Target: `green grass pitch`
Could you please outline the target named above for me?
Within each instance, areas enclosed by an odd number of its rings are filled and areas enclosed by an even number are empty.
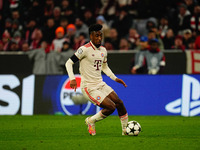
[[[24,116],[16,116],[0,116],[0,150],[71,150],[88,150],[93,149],[97,150],[100,149],[102,150],[106,149],[113,150],[128,150],[130,149],[135,150],[139,149],[144,150],[164,149],[171,150],[200,150],[200,117],[163,116],[129,116],[129,120],[136,120],[142,125],[142,132],[137,136],[121,136],[121,125],[118,116],[111,116],[100,122],[96,123],[97,136],[90,136],[84,123],[84,121],[87,116],[60,116],[46,115]]]

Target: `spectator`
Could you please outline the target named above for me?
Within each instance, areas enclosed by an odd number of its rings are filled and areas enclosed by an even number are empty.
[[[23,44],[22,42],[21,50],[24,52],[26,52],[30,50],[29,47],[29,46],[28,42],[24,42]]]
[[[75,18],[74,20],[75,16],[74,12],[72,8],[68,8],[65,12],[65,13],[64,17],[68,20],[69,24],[73,24],[75,22]]]
[[[131,28],[132,28],[136,29],[139,35],[142,36],[147,36],[148,32],[146,28],[146,19],[141,19],[137,20],[133,20],[133,24]]]
[[[12,13],[12,20],[17,20],[18,21],[20,26],[22,26],[21,29],[23,26],[23,24],[24,22],[21,16],[19,11],[17,10],[13,10]]]
[[[11,52],[15,51],[19,51],[19,46],[17,42],[18,41],[16,41],[13,39],[12,39],[9,44],[8,51],[13,51]]]
[[[41,48],[46,52],[44,53],[49,53],[50,51],[50,46],[51,46],[48,42],[44,40],[44,41],[41,42]]]
[[[0,14],[2,15],[0,15],[2,18],[0,20],[2,19],[4,22],[5,20],[4,19],[6,18],[10,18],[11,17],[10,12],[11,14],[12,9],[9,8],[10,2],[10,1],[1,0],[2,4],[1,2],[0,9]]]
[[[119,50],[126,50],[126,51],[130,49],[130,46],[128,40],[125,38],[121,38],[120,41],[119,46]]]
[[[53,13],[54,5],[54,1],[52,0],[46,0],[45,3],[44,10],[44,14],[45,18],[52,17]]]
[[[66,35],[67,33],[67,31],[66,31],[68,24],[69,24],[67,19],[63,17],[60,21],[60,26],[64,28],[65,32]]]
[[[22,44],[24,41],[23,37],[22,39],[22,34],[18,31],[14,33],[13,38],[17,43],[19,47],[20,51],[22,47]]]
[[[75,32],[77,38],[80,34],[81,33],[86,33],[84,34],[88,35],[88,26],[84,23],[82,19],[78,17],[78,18],[75,19],[76,33]],[[87,39],[90,39],[88,38],[90,37],[86,36]]]
[[[119,7],[119,8],[127,6],[130,6],[133,4],[132,0],[117,0]],[[128,8],[130,7],[126,7]]]
[[[95,18],[90,10],[89,9],[85,11],[84,14],[84,22],[88,27],[96,22]]]
[[[64,42],[68,40],[64,37],[64,31],[63,27],[58,27],[55,32],[56,36],[57,37],[53,40],[50,50],[52,51],[61,52],[62,47]]]
[[[163,38],[164,38],[169,28],[169,22],[167,17],[165,16],[160,19],[159,29],[158,30],[160,31],[158,31],[162,39]]]
[[[61,3],[60,7],[61,9],[61,15],[64,16],[65,15],[65,11],[67,11],[70,7],[70,5],[69,0],[62,0]]]
[[[153,28],[157,28],[157,19],[153,17],[151,17],[147,19],[133,20],[133,24],[132,27],[136,29],[139,34],[139,35],[143,36],[147,36],[148,34],[152,29]]]
[[[27,18],[31,18],[30,17],[36,20],[41,27],[44,23],[42,19],[44,15],[43,10],[43,9],[42,5],[41,5],[39,0],[33,0],[31,5],[29,9],[28,8],[28,13]]]
[[[104,17],[105,16],[99,15],[96,19],[96,23],[99,24],[101,24],[103,27],[102,31],[103,29],[103,34],[104,38],[110,37],[109,36],[109,32],[110,28],[107,23]]]
[[[11,36],[12,36],[17,32],[21,32],[19,33],[23,34],[23,29],[21,25],[20,25],[18,20],[14,20],[12,24],[11,32]]]
[[[104,25],[103,30],[108,27],[115,27],[117,30],[119,39],[126,37],[132,44],[131,49],[135,47],[134,38],[128,39],[130,27],[134,27],[140,35],[147,35],[148,33],[143,31],[153,31],[156,33],[156,37],[152,37],[158,39],[160,44],[159,46],[162,51],[162,40],[168,36],[166,36],[168,29],[173,28],[174,36],[176,36],[178,32],[183,38],[183,43],[188,49],[189,45],[185,43],[183,31],[191,28],[194,39],[199,34],[200,30],[199,24],[200,16],[200,11],[199,0],[188,0],[168,1],[145,3],[140,2],[137,0],[119,1],[121,0],[108,0],[104,1],[100,0],[93,1],[89,0],[77,0],[76,2],[72,0],[46,0],[44,1],[34,0],[28,1],[11,0],[7,1],[3,1],[3,4],[0,8],[0,32],[2,37],[4,31],[8,31],[12,38],[20,29],[21,35],[30,44],[32,41],[31,37],[34,30],[38,28],[43,28],[44,39],[50,44],[55,37],[55,26],[53,31],[44,33],[46,26],[46,20],[50,18],[55,18],[54,23],[57,26],[62,26],[65,30],[68,24],[75,24],[75,16],[86,18],[85,20],[88,25],[93,24],[90,22],[97,22]],[[109,30],[103,31],[108,46],[113,50],[114,45],[109,38]],[[61,16],[65,18],[65,22],[61,25]],[[81,32],[87,32],[86,29],[77,34],[77,38]],[[135,16],[138,20],[133,20],[132,15]],[[142,15],[142,12],[148,12],[148,14]],[[157,20],[161,18],[158,26]],[[168,45],[171,45],[170,38]],[[149,19],[140,18],[142,16]],[[155,8],[155,10],[149,9],[150,8]],[[66,30],[64,34],[68,34]],[[77,25],[77,32],[79,30]],[[141,10],[145,8],[145,11]],[[131,24],[134,21],[135,24]],[[155,13],[159,12],[159,14]],[[131,30],[133,34],[133,30]]]
[[[193,11],[196,4],[196,1],[195,3],[196,0],[184,0],[187,7],[187,8],[192,15],[193,13]]]
[[[3,43],[4,42],[0,41],[0,52],[5,50],[3,48]]]
[[[10,36],[9,32],[6,30],[5,30],[2,36],[3,50],[6,51],[8,50],[9,42],[11,37]]]
[[[183,44],[183,40],[182,36],[178,35],[175,37],[174,46],[173,44],[172,49],[180,50],[185,51],[185,45]]]
[[[11,34],[12,26],[12,19],[8,18],[5,20],[5,24],[4,31],[7,30],[7,33],[8,31],[10,35]]]
[[[153,39],[158,39],[159,43],[158,41],[159,45],[159,49],[162,50],[164,49],[164,45],[162,39],[161,39],[159,34],[157,28],[150,28],[153,29],[149,31],[148,35],[148,39],[149,41]]]
[[[34,19],[30,19],[27,25],[26,26],[25,35],[25,39],[29,44],[30,45],[32,41],[32,37],[31,39],[32,36],[32,32],[33,33],[37,26],[37,24],[35,20]]]
[[[130,44],[130,48],[133,49],[136,47],[136,42],[137,42],[139,38],[139,34],[138,34],[136,29],[130,28],[129,31],[128,38],[127,36],[128,41]]]
[[[67,35],[64,36],[68,39],[68,40],[70,44],[71,49],[74,45],[74,39],[76,36],[75,37],[76,29],[76,28],[74,24],[69,24],[67,27]]]
[[[112,23],[112,28],[116,28],[117,32],[118,32],[118,36],[119,38],[126,37],[128,34],[129,30],[132,25],[132,17],[131,19],[128,13],[127,14],[127,9],[128,8],[125,7],[121,8],[119,15],[115,18],[113,24]]]
[[[11,36],[13,36],[14,32],[18,30],[19,31],[23,34],[24,22],[24,21],[21,14],[20,14],[18,10],[13,10],[12,13],[12,21],[13,19],[12,23]]]
[[[98,16],[96,15],[99,14],[99,10],[102,5],[102,3],[106,2],[105,1],[99,0],[77,0],[76,11],[77,16],[83,17],[85,11],[89,9],[92,13],[94,16],[94,17]]]
[[[131,72],[133,74],[142,74],[147,73],[147,68],[145,60],[145,54],[149,46],[148,43],[148,37],[144,36],[142,36],[139,41],[139,43],[137,47],[138,52],[135,55],[134,59],[132,59]]]
[[[107,20],[109,20],[109,21],[114,19],[117,13],[116,8],[117,10],[117,5],[116,0],[106,0],[108,1],[104,1],[102,4],[102,6],[99,12],[99,14],[104,15]]]
[[[190,29],[187,29],[183,31],[183,45],[185,45],[185,48],[188,49],[189,47],[189,41],[192,37],[192,33]]]
[[[56,31],[55,23],[53,18],[49,18],[47,21],[46,27],[45,25],[42,30],[44,37],[43,35],[43,40],[47,42],[49,44],[51,44],[53,40],[55,37],[55,29]]]
[[[76,42],[74,44],[73,49],[76,50],[81,46],[85,44],[87,43],[85,42],[88,42],[86,38],[86,34],[84,33],[80,33],[79,37],[74,38],[77,40],[75,40]]]
[[[70,47],[70,43],[67,41],[66,40],[63,44],[63,46],[61,52],[73,51],[72,50]]]
[[[166,50],[167,50],[171,49],[174,44],[174,42],[175,38],[174,33],[172,29],[168,29],[166,34],[162,40],[163,40],[164,48]]]
[[[115,50],[119,50],[119,42],[118,33],[116,29],[115,28],[111,28],[109,34],[109,39],[112,44],[112,45],[114,49]]]
[[[193,36],[195,36],[199,33],[197,32],[200,32],[200,6],[198,5],[197,4],[194,8],[194,12],[192,16],[190,18],[190,26],[192,30],[193,34]]]
[[[149,42],[150,47],[149,45],[148,51],[145,52],[145,56],[147,64],[148,70],[148,74],[158,74],[162,73],[163,69],[163,68],[165,65],[165,57],[163,52],[161,51],[160,51],[159,47],[159,43],[158,39],[151,39]]]
[[[61,15],[61,11],[60,7],[55,7],[53,11],[53,16],[56,28],[57,27],[60,25]]]
[[[193,37],[189,39],[188,42],[188,50],[195,50],[196,49],[195,44],[195,37],[194,39]]]
[[[2,36],[4,28],[3,16],[0,8],[0,38]]]
[[[110,38],[105,38],[104,43],[104,47],[108,50],[114,50],[114,47],[113,46]]]
[[[195,43],[195,50],[200,50],[200,36],[199,34],[196,38]]]
[[[148,18],[148,19],[146,23],[146,32],[149,33],[149,32],[154,30],[157,29],[157,19],[153,17],[152,17]]]
[[[43,36],[42,31],[39,29],[35,29],[32,35],[32,41],[30,45],[30,48],[31,50],[41,48],[41,44]]]
[[[187,6],[185,4],[181,4],[179,7],[179,12],[177,18],[177,27],[176,31],[177,30],[179,35],[183,35],[183,30],[191,28],[190,27],[190,17],[191,13],[187,10]]]

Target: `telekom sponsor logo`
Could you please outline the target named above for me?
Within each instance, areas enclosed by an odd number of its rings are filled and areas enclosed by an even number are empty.
[[[101,62],[103,61],[99,60],[95,60],[94,65],[95,68],[96,66],[96,70],[100,70],[99,69],[101,66]]]
[[[200,114],[200,82],[195,78],[187,75],[183,75],[182,84],[182,94],[181,98],[175,100],[169,103],[165,106],[166,111],[171,112],[169,113],[179,114],[179,113],[183,116],[195,116]]]

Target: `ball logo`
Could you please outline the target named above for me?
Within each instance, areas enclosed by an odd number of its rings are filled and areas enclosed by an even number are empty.
[[[105,54],[101,53],[101,56],[104,57],[104,55]]]
[[[85,101],[83,95],[81,91],[80,85],[81,83],[81,78],[80,76],[76,76],[77,86],[76,93],[70,86],[70,79],[68,78],[64,83],[62,86],[60,93],[60,103],[63,110],[67,115],[80,114],[86,114],[86,113],[89,109],[91,105],[92,104],[88,101],[87,100],[85,104]],[[77,97],[81,100],[79,100],[79,104],[77,104],[77,101],[76,101],[72,98]]]

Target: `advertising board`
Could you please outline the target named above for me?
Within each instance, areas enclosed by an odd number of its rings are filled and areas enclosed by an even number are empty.
[[[26,115],[42,114],[63,115],[89,115],[94,114],[100,110],[100,108],[92,104],[83,97],[80,87],[81,77],[76,74],[76,78],[78,85],[76,92],[70,88],[68,75],[33,75],[25,76],[8,74],[10,75],[0,75],[0,115],[13,115],[17,114]],[[200,116],[200,75],[189,75],[183,74],[185,75],[116,75],[125,81],[128,86],[127,89],[120,84],[115,82],[103,74],[103,80],[115,90],[119,97],[119,98],[123,100],[129,114],[130,115],[170,115],[193,116]],[[117,110],[112,114],[117,116]]]

